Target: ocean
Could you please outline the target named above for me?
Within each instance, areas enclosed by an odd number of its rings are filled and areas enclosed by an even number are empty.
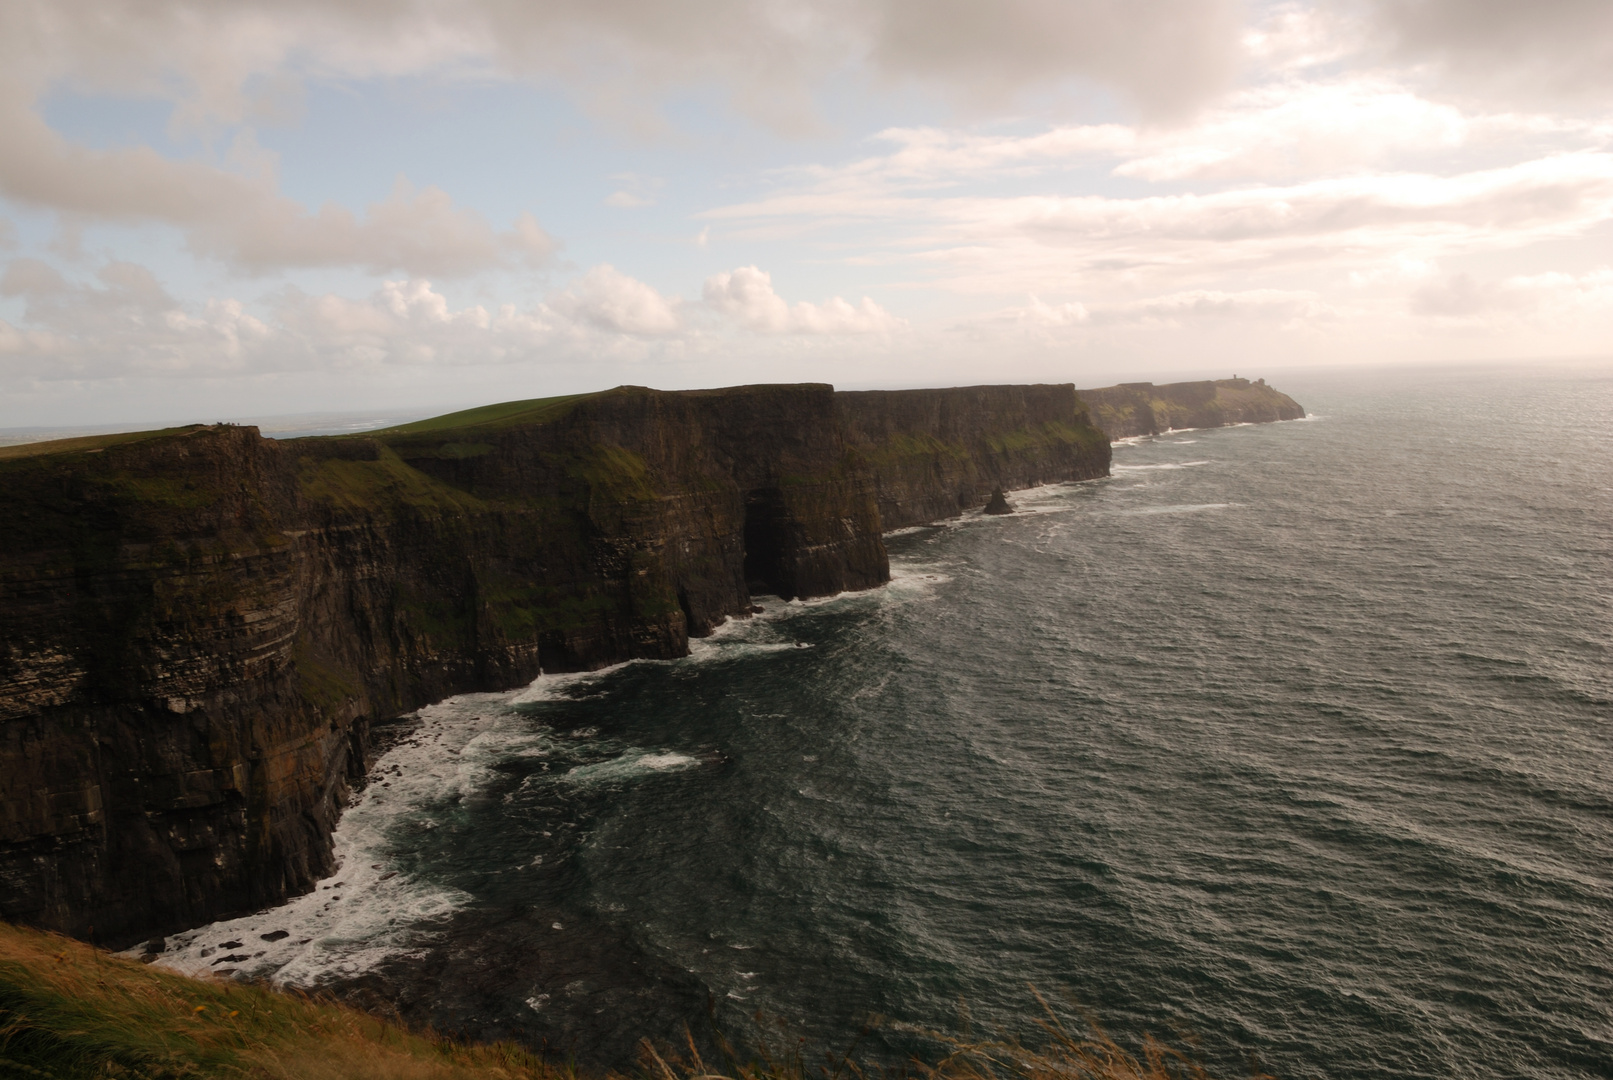
[[[761,598],[764,614],[727,624],[685,659],[541,678],[522,691],[451,698],[387,730],[391,742],[336,834],[342,868],[317,890],[280,908],[172,937],[163,963],[316,987],[469,1037],[513,1036],[593,1064],[630,1064],[636,1039],[718,1029],[742,1046],[764,1038],[886,1062],[937,1051],[936,1033],[1036,1032],[1040,995],[1063,1017],[1092,1016],[1125,1045],[1151,1033],[1188,1050],[1217,1074],[1334,1078],[1613,1076],[1613,376],[1593,373],[1446,371],[1290,375],[1272,380],[1311,410],[1306,421],[1174,433],[1117,445],[1110,479],[1011,493],[1014,516],[964,518],[890,535],[891,585],[810,603]]]

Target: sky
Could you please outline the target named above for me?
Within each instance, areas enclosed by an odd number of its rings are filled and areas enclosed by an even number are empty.
[[[317,411],[432,410],[632,384],[671,388],[811,380],[852,388],[1057,380],[1089,385],[1325,367],[1513,361],[1613,366],[1613,3],[1600,0],[573,0],[0,0],[0,427],[192,421]]]

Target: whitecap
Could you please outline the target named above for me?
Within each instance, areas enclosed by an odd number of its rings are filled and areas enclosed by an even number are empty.
[[[605,761],[575,767],[563,774],[562,779],[572,783],[585,785],[629,781],[653,774],[679,771],[698,765],[700,759],[674,751],[646,751],[639,749],[630,749],[618,757]]]
[[[646,662],[635,659],[591,671],[558,673],[541,673],[525,687],[507,696],[504,703],[511,705],[532,704],[553,701],[566,701],[575,700],[580,696],[577,692],[578,688],[590,687],[605,677],[632,664]]]
[[[1180,504],[1138,508],[1117,511],[1113,511],[1114,516],[1142,516],[1168,514],[1189,513],[1225,509],[1236,505],[1229,503],[1217,503],[1213,504]]]
[[[1204,466],[1212,462],[1205,460],[1184,462],[1135,465],[1112,465],[1112,471],[1117,472],[1149,471],[1154,470],[1173,470]]]

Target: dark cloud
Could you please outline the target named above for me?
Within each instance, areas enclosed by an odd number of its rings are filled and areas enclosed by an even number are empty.
[[[1369,4],[1378,28],[1392,54],[1405,61],[1430,64],[1456,87],[1480,96],[1529,101],[1572,98],[1605,107],[1605,95],[1613,86],[1613,3],[1603,0],[1373,0]]]
[[[875,6],[872,60],[882,73],[930,81],[955,99],[1001,106],[1026,89],[1057,85],[1076,77],[1116,88],[1153,115],[1168,115],[1190,108],[1226,86],[1234,72],[1243,5],[1227,0],[1015,0],[986,4],[971,0],[887,0]]]

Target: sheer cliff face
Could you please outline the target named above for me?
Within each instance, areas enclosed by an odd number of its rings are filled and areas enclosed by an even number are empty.
[[[848,442],[862,453],[872,473],[884,529],[893,529],[956,515],[964,510],[981,507],[995,488],[1020,489],[1057,481],[1092,479],[1109,474],[1110,441],[1092,426],[1085,406],[1070,384],[1018,386],[982,386],[940,390],[843,392],[836,396]]]
[[[794,598],[872,587],[889,578],[881,531],[981,504],[990,490],[1103,474],[1109,448],[1066,385],[836,396],[829,386],[801,385],[674,393],[627,388],[575,399],[514,403],[364,437],[273,442],[249,428],[195,428],[0,458],[8,515],[0,523],[0,915],[122,943],[282,900],[332,870],[329,837],[353,776],[363,768],[368,725],[456,692],[517,687],[544,670],[588,669],[634,657],[672,657],[763,591]]]
[[[1261,423],[1305,418],[1305,411],[1296,401],[1259,380],[1235,379],[1169,384],[1133,383],[1079,392],[1092,411],[1092,420],[1112,439],[1151,435],[1173,429],[1217,427],[1241,423]]]

